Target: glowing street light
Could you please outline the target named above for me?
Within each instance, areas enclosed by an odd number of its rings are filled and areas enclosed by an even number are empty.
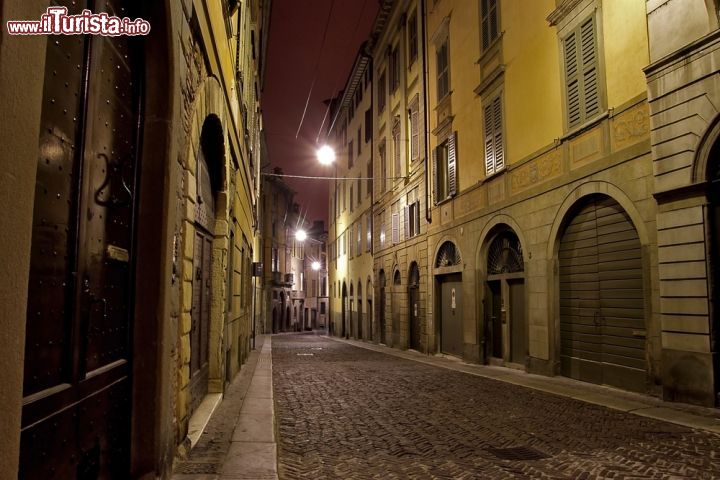
[[[313,261],[311,265],[311,268],[315,271],[319,271],[321,266],[320,262],[318,261]]]
[[[307,237],[307,233],[306,231],[302,229],[298,229],[295,233],[295,239],[300,242],[306,241]]]
[[[335,152],[332,147],[328,146],[329,145],[325,145],[320,148],[316,151],[317,158],[320,163],[324,165],[329,165],[334,162],[336,157]]]

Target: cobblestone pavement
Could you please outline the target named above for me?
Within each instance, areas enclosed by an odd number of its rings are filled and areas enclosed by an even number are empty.
[[[273,337],[273,370],[280,478],[402,479],[407,478],[461,479],[465,478],[642,479],[682,478],[701,479],[720,478],[720,436],[614,410],[493,380],[422,364],[311,335],[282,335]]]

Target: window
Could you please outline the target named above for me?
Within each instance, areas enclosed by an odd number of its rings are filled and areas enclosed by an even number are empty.
[[[385,107],[386,101],[386,75],[384,71],[379,77],[378,86],[378,94],[377,99],[378,113],[383,112]]]
[[[401,153],[400,130],[400,122],[396,121],[392,131],[393,147],[393,158],[394,168],[393,175],[395,180],[403,176],[401,160]]]
[[[357,205],[360,206],[361,200],[361,180],[359,179],[357,179],[356,189],[357,195]]]
[[[420,233],[420,206],[418,188],[418,186],[408,193],[407,198],[407,205],[405,208],[405,213],[404,224],[406,238],[414,237]]]
[[[396,91],[400,83],[400,76],[399,53],[399,49],[397,45],[391,50],[389,57],[389,70],[390,92],[393,93]]]
[[[567,109],[568,128],[573,128],[589,120],[601,112],[601,104],[599,84],[597,43],[595,20],[593,15],[577,27],[567,36],[563,40],[563,51]]]
[[[353,226],[351,225],[346,232],[347,233],[348,249],[348,257],[351,258],[353,257],[353,243],[352,239],[353,231]]]
[[[417,95],[412,102],[408,111],[408,120],[410,144],[409,145],[409,157],[411,162],[419,158],[419,110],[418,112],[419,105],[419,95]]]
[[[356,249],[357,255],[361,255],[362,251],[362,218],[361,218],[356,225]]]
[[[498,19],[498,9],[497,0],[481,0],[481,11],[482,49],[485,50],[499,37]]]
[[[366,225],[367,231],[366,246],[366,250],[367,252],[371,252],[372,248],[372,216],[368,213],[366,216]]]
[[[278,248],[274,247],[271,250],[271,268],[272,272],[279,272],[279,261]]]
[[[486,176],[489,176],[501,170],[505,167],[504,160],[503,134],[502,123],[502,105],[501,96],[499,95],[490,100],[483,110],[484,123]]]
[[[436,54],[437,84],[437,100],[440,101],[449,93],[449,66],[448,45],[448,41],[446,38],[437,49]]]
[[[346,185],[343,181],[342,186],[342,211],[345,211],[346,209]]]
[[[387,191],[387,169],[386,148],[386,144],[384,140],[383,140],[379,147],[379,152],[381,169],[380,173],[381,179],[381,187],[380,189],[381,193]]]
[[[418,54],[418,37],[417,20],[417,16],[415,12],[413,12],[410,17],[408,21],[408,67],[412,65],[417,58]]]
[[[350,208],[350,212],[352,212],[354,208],[354,204],[353,185],[350,185],[349,200]]]
[[[392,207],[391,214],[391,230],[392,236],[391,238],[392,244],[398,244],[400,239],[399,230],[400,226],[399,221],[398,202],[395,202]]]
[[[456,194],[456,172],[457,154],[456,149],[457,137],[457,133],[453,131],[448,138],[435,148],[433,152],[433,161],[434,177],[433,192],[434,202],[437,204]]]
[[[384,248],[385,244],[385,219],[384,215],[385,215],[384,211],[379,213],[378,215],[380,227],[379,238],[380,248]]]
[[[361,133],[362,127],[359,127],[357,131],[357,156],[359,157],[361,154],[361,147],[362,143],[361,138]]]
[[[354,160],[354,156],[353,141],[351,140],[348,145],[348,169],[352,168],[353,166]]]
[[[372,180],[373,174],[372,161],[369,161],[367,165],[367,179],[366,192],[366,196],[370,196],[372,192],[372,184],[373,178]]]

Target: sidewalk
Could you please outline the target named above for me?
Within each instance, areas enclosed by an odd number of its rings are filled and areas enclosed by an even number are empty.
[[[277,449],[275,436],[272,373],[271,336],[261,335],[256,338],[256,350],[252,351],[247,362],[242,368],[240,373],[228,389],[223,400],[209,421],[198,441],[185,460],[176,461],[172,478],[176,480],[229,480],[252,479],[277,479]]]
[[[333,340],[366,349],[425,364],[471,374],[570,398],[636,415],[720,434],[720,410],[679,403],[666,402],[654,397],[624,391],[610,387],[586,383],[559,376],[549,377],[532,374],[508,368],[464,363],[460,360],[444,356],[430,356],[411,350],[403,351],[380,345],[354,340],[347,340],[335,337],[327,337]]]

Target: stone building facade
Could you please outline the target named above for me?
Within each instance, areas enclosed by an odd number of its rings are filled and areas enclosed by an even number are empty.
[[[662,383],[664,395],[667,399],[711,405],[717,405],[719,369],[717,340],[720,321],[718,288],[720,219],[718,212],[720,169],[718,138],[720,130],[720,79],[718,67],[720,52],[720,32],[718,28],[718,1],[661,2],[647,1],[650,64],[645,68],[649,95],[654,194],[657,204],[659,298],[662,344]]]
[[[54,36],[14,37],[0,33],[1,83],[4,96],[2,138],[12,155],[4,163],[0,195],[12,212],[2,220],[2,259],[4,274],[0,284],[3,299],[11,299],[1,315],[8,334],[1,338],[3,365],[1,396],[7,412],[0,423],[3,440],[0,468],[1,478],[100,477],[168,477],[175,454],[184,452],[194,442],[189,420],[208,393],[218,398],[247,357],[252,327],[250,263],[258,256],[255,234],[262,120],[255,92],[261,89],[268,1],[113,2],[65,2],[71,14],[83,8],[150,21],[151,34],[145,37]],[[49,2],[2,2],[2,19],[39,19]]]

